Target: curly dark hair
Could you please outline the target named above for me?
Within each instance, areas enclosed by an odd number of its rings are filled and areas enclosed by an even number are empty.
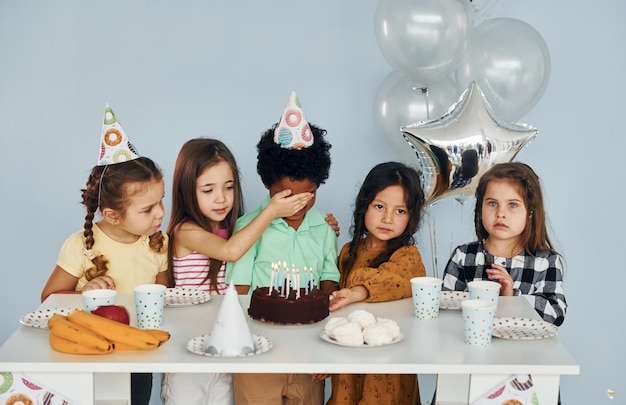
[[[327,131],[311,124],[310,125],[314,141],[312,146],[302,149],[290,149],[284,148],[274,142],[274,132],[278,124],[277,123],[263,133],[257,147],[257,172],[260,176],[265,186],[270,187],[282,178],[288,177],[294,180],[312,180],[318,187],[328,179],[331,163],[330,152],[331,145],[324,139]]]

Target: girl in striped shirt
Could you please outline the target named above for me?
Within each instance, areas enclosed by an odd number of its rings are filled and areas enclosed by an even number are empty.
[[[215,294],[224,294],[226,287],[224,282],[225,262],[238,260],[256,241],[275,218],[291,216],[303,208],[312,197],[312,193],[291,194],[291,190],[285,190],[273,196],[269,204],[254,221],[233,236],[232,232],[236,221],[243,211],[243,202],[238,169],[232,153],[221,141],[207,138],[197,138],[186,142],[179,153],[173,174],[172,210],[168,228],[169,240],[169,263],[172,277],[171,285],[175,287],[196,287]],[[161,397],[165,405],[207,405],[214,404],[225,405],[234,404],[231,374],[216,373],[212,374],[170,373],[162,375]]]

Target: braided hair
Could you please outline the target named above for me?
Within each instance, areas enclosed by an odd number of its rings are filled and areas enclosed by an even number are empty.
[[[93,254],[92,249],[95,242],[93,231],[93,220],[98,209],[108,208],[118,211],[123,212],[130,197],[127,193],[129,183],[144,183],[163,180],[163,176],[159,167],[150,159],[146,157],[140,157],[134,160],[103,166],[96,166],[92,169],[84,189],[81,189],[82,195],[82,203],[86,208],[87,212],[85,218],[83,235],[85,239],[85,253],[90,259],[94,266],[86,270],[85,276],[88,281],[106,274],[108,267],[108,261],[103,254]],[[149,237],[149,245],[152,250],[158,253],[165,253],[164,242],[165,238],[160,230]]]

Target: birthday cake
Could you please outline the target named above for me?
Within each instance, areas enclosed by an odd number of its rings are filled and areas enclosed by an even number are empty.
[[[329,296],[316,288],[308,289],[300,288],[299,291],[295,289],[291,290],[288,296],[281,295],[276,289],[272,289],[271,293],[269,287],[258,287],[252,292],[248,313],[253,319],[276,324],[308,324],[318,322],[329,316]]]

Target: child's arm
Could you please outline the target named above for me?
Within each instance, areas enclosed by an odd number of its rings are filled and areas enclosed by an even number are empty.
[[[166,286],[167,287],[172,287],[170,284],[170,279],[169,270],[165,271],[158,272],[155,281],[156,284],[161,284]]]
[[[352,303],[358,302],[366,300],[369,296],[369,291],[362,285],[357,285],[350,288],[344,288],[338,291],[334,291],[332,294],[332,299],[330,300],[329,311],[333,312],[334,311],[344,307]]]
[[[268,205],[250,223],[227,239],[225,239],[206,231],[195,223],[187,222],[180,225],[176,231],[176,244],[190,251],[196,251],[208,257],[228,262],[234,262],[241,258],[257,240],[275,218],[290,216],[302,209],[312,197],[312,193],[302,193],[291,196],[291,190],[283,190],[272,197]]]
[[[112,278],[108,276],[101,276],[89,281],[82,289],[81,291],[74,291],[78,282],[78,278],[72,275],[59,266],[57,265],[50,276],[41,293],[41,301],[43,302],[50,295],[54,293],[80,293],[87,290],[94,289],[115,289],[115,284]]]
[[[320,288],[322,292],[329,295],[338,290],[338,283],[334,281],[330,280],[322,280],[320,283]]]
[[[368,267],[363,267],[353,268],[350,272],[348,276],[346,285],[350,286],[361,285],[368,290],[367,302],[381,302],[407,298],[412,295],[410,279],[414,277],[425,276],[426,272],[419,252],[416,246],[404,246],[395,251],[391,256],[387,262],[383,263],[376,268]]]
[[[442,291],[466,291],[467,283],[465,279],[463,268],[463,259],[465,255],[461,250],[461,247],[457,247],[452,254],[446,265],[443,275]]]
[[[552,323],[558,327],[564,322],[567,306],[563,288],[563,263],[561,257],[557,254],[551,254],[544,260],[535,259],[536,269],[524,269],[525,273],[533,272],[533,283],[527,283],[522,281],[528,279],[528,275],[523,276],[519,286],[519,292],[524,295],[544,321]]]
[[[249,291],[250,287],[249,285],[235,285],[235,288],[239,296],[240,295],[247,295]]]

